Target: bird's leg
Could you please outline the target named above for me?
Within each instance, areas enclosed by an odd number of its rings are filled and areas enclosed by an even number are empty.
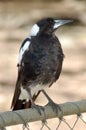
[[[42,112],[43,111],[44,111],[43,107],[41,106],[36,105],[33,100],[32,97],[31,91],[30,88],[27,88],[27,89],[31,103],[31,108],[35,108],[41,116]]]
[[[57,116],[58,115],[58,111],[59,109],[62,113],[62,111],[59,105],[53,102],[53,101],[43,89],[42,91],[44,95],[45,95],[48,100],[49,101],[47,105],[50,105],[52,108],[55,113],[56,111]]]
[[[35,104],[32,98],[31,91],[29,94],[31,102],[31,107],[36,109],[41,116],[41,111],[43,111],[43,108],[42,107]]]
[[[32,97],[30,89],[27,89],[28,91],[31,103],[31,108],[35,108],[41,116],[43,112],[44,118],[45,119],[41,120],[43,125],[44,124],[46,123],[46,118],[44,110],[44,107],[40,106],[35,104],[32,98]]]

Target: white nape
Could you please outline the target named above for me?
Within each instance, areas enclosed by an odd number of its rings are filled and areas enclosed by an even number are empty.
[[[32,36],[36,36],[38,34],[39,30],[39,26],[36,24],[34,25],[33,26],[30,33],[30,38]]]
[[[20,66],[22,58],[22,57],[24,53],[28,48],[29,50],[30,41],[26,41],[22,48],[20,50],[18,59],[18,63]]]

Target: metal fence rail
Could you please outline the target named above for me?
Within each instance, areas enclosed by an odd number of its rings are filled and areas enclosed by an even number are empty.
[[[61,107],[61,112],[59,109],[58,114],[58,115],[54,112],[53,112],[52,108],[48,105],[47,104],[44,108],[44,113],[43,110],[41,115],[34,109],[27,109],[15,111],[11,112],[13,111],[8,111],[0,113],[0,130],[4,130],[5,128],[5,127],[19,124],[23,124],[27,126],[23,127],[24,130],[25,128],[25,127],[29,130],[30,130],[29,126],[25,124],[36,121],[40,121],[39,120],[43,122],[45,117],[46,117],[46,121],[48,119],[54,118],[58,118],[59,120],[58,124],[57,125],[56,130],[59,130],[59,128],[62,122],[63,122],[67,125],[70,130],[73,130],[79,119],[81,119],[84,123],[85,125],[86,123],[82,116],[83,115],[81,114],[86,112],[86,100],[82,100],[82,101],[73,102],[69,102],[61,104],[58,105]],[[64,120],[64,116],[73,115],[75,114],[76,116],[77,114],[76,119],[74,122],[73,126],[70,126],[66,120]],[[51,129],[45,121],[44,125],[43,123],[41,128],[38,129],[41,130],[42,130],[44,126],[48,128],[47,129],[51,130]]]

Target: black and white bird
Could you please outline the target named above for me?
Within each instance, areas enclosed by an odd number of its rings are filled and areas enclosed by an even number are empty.
[[[35,107],[38,106],[34,103],[40,92],[44,92],[43,93],[51,104],[53,103],[53,102],[49,96],[47,94],[44,89],[47,87],[49,87],[56,81],[57,81],[60,75],[62,69],[62,65],[64,56],[61,45],[58,39],[55,34],[55,31],[61,26],[67,23],[71,22],[71,20],[56,20],[52,18],[48,18],[41,20],[34,25],[33,26],[30,33],[29,37],[25,39],[20,48],[19,54],[18,65],[18,76],[15,89],[14,98],[13,96],[12,106],[11,106],[13,110],[23,109],[33,107],[37,108]]]

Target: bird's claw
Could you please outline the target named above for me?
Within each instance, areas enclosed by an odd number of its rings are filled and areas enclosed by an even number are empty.
[[[33,103],[32,108],[35,108],[38,112],[40,115],[44,115],[44,118],[41,120],[43,125],[44,124],[47,122],[46,119],[44,108],[44,107],[34,104]]]
[[[35,108],[38,112],[41,116],[43,111],[44,113],[44,108],[41,106],[33,104],[31,107],[31,108]]]
[[[58,111],[61,111],[62,113],[61,107],[57,104],[55,103],[51,100],[50,100],[47,105],[51,106],[54,112],[58,115]]]

